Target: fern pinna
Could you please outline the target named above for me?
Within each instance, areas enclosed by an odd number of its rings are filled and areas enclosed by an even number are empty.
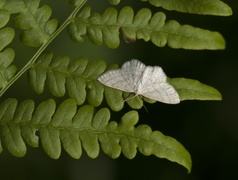
[[[100,45],[104,42],[109,48],[116,48],[120,46],[120,33],[128,44],[143,38],[144,42],[151,41],[155,46],[162,47],[166,45],[172,48],[179,48],[200,50],[205,49],[216,50],[225,48],[225,41],[221,34],[217,32],[194,27],[190,25],[182,25],[175,20],[166,21],[166,15],[162,12],[152,13],[150,9],[143,8],[135,13],[132,7],[126,6],[119,10],[114,7],[107,8],[102,14],[96,13],[91,13],[91,7],[86,6],[87,0],[69,0],[65,2],[74,6],[74,10],[65,21],[59,23],[57,19],[51,18],[52,9],[46,5],[40,5],[40,0],[7,0],[0,2],[0,93],[1,96],[27,71],[29,85],[38,94],[42,94],[47,87],[52,95],[52,99],[44,101],[35,107],[35,100],[26,100],[20,103],[13,98],[2,99],[0,106],[0,147],[1,153],[5,147],[13,155],[19,157],[24,156],[26,152],[26,143],[33,147],[38,147],[40,143],[47,154],[52,158],[57,159],[61,153],[61,146],[72,158],[80,158],[83,148],[90,158],[97,157],[101,148],[110,158],[117,158],[121,153],[129,159],[135,158],[137,150],[146,156],[152,154],[160,158],[164,158],[182,165],[190,172],[191,168],[191,157],[187,150],[177,141],[173,138],[165,135],[158,131],[152,131],[148,125],[142,125],[136,126],[139,116],[136,110],[130,111],[124,115],[118,123],[110,119],[110,113],[122,110],[126,102],[132,109],[140,109],[143,105],[143,101],[154,103],[154,101],[139,96],[125,101],[129,94],[112,88],[106,87],[97,81],[97,77],[103,73],[106,69],[117,68],[117,64],[107,68],[105,61],[89,61],[85,57],[72,60],[67,56],[61,56],[53,57],[53,52],[46,51],[48,46],[64,29],[68,28],[68,33],[71,38],[78,43],[83,43],[84,34],[93,44]],[[220,0],[209,1],[185,0],[181,1],[167,0],[141,0],[156,7],[188,13],[217,15],[222,16],[227,16],[232,14],[231,8]],[[221,94],[215,89],[196,80],[181,78],[168,78],[167,80],[177,91],[181,100],[221,100]],[[19,38],[14,35],[17,27],[20,31],[20,40],[23,45],[39,48],[29,61],[17,72],[17,67],[12,64],[15,59],[15,51],[11,47],[12,41]],[[113,5],[119,4],[121,0],[108,0]],[[104,99],[110,109],[101,106]],[[59,97],[66,99],[56,106]]]
[[[74,158],[80,158],[83,148],[89,157],[94,158],[98,156],[99,152],[99,142],[103,151],[112,158],[117,158],[122,153],[128,158],[134,158],[138,150],[145,155],[149,155],[153,154],[161,158],[167,158],[172,161],[178,162],[189,169],[191,165],[191,159],[189,154],[179,142],[172,138],[164,135],[158,131],[153,132],[149,126],[145,125],[135,126],[138,121],[138,113],[135,111],[130,111],[123,116],[119,124],[114,121],[109,122],[110,116],[110,112],[107,108],[103,108],[94,113],[94,106],[85,105],[77,110],[77,105],[75,99],[67,99],[56,108],[56,103],[51,99],[43,102],[35,109],[33,100],[27,100],[18,105],[16,99],[8,99],[1,104],[1,141],[12,154],[16,156],[23,156],[26,152],[26,147],[23,139],[30,145],[38,148],[39,138],[44,149],[49,156],[55,159],[60,157],[61,149],[61,144],[68,154]],[[39,137],[35,134],[39,131]]]

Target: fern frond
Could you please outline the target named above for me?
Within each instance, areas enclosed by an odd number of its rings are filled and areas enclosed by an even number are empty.
[[[15,26],[21,29],[22,29],[21,37],[20,38],[23,43],[29,46],[37,47],[48,41],[50,37],[55,31],[56,30],[58,25],[58,21],[55,19],[49,20],[49,19],[51,15],[51,11],[50,7],[45,5],[41,7],[39,7],[40,0],[28,1],[8,0],[10,1],[5,1],[3,8],[7,10],[12,13],[20,13],[15,17],[14,22]]]
[[[38,61],[30,68],[28,76],[29,82],[34,91],[39,94],[43,93],[45,85],[47,82],[50,92],[55,96],[60,97],[65,96],[66,88],[70,97],[76,99],[78,106],[84,103],[87,97],[89,103],[95,106],[99,106],[103,99],[103,86],[98,82],[96,78],[104,71],[106,67],[105,62],[101,61],[88,62],[87,58],[81,58],[74,61],[70,62],[69,57],[64,56],[60,56],[53,59],[53,53],[46,53],[39,57]]]
[[[100,146],[105,153],[112,158],[116,158],[122,153],[129,159],[133,159],[138,151],[145,155],[154,155],[160,158],[165,158],[171,161],[176,162],[191,171],[191,158],[187,150],[177,141],[171,137],[163,135],[160,131],[152,131],[150,127],[146,125],[135,126],[138,121],[138,113],[135,111],[130,111],[123,116],[119,124],[114,121],[109,122],[110,116],[110,111],[106,108],[101,109],[95,113],[92,106],[86,105],[77,110],[76,100],[71,99],[67,99],[56,108],[55,102],[51,99],[43,102],[34,110],[34,104],[32,100],[23,101],[18,107],[16,99],[7,99],[0,106],[0,140],[13,155],[18,156],[23,156],[26,152],[26,148],[24,140],[31,145],[38,146],[38,138],[40,139],[42,146],[47,154],[52,158],[57,159],[61,153],[61,144],[68,154],[74,158],[80,158],[82,153],[82,148],[86,151],[87,155],[92,158],[96,158],[99,153]],[[38,131],[39,137],[36,134]]]
[[[223,2],[219,0],[178,0],[180,1],[174,0],[140,0],[148,2],[147,1],[151,4],[157,7],[161,7],[167,10],[175,10],[180,12],[197,14],[212,15],[224,16],[228,16],[232,15],[232,10],[228,5]]]
[[[156,13],[152,16],[151,10],[145,8],[141,9],[135,16],[132,7],[125,7],[120,11],[119,16],[116,8],[108,8],[101,16],[97,13],[91,14],[91,10],[90,7],[86,7],[78,14],[72,22],[69,27],[70,34],[72,38],[78,42],[80,42],[83,40],[82,35],[87,34],[90,41],[97,45],[101,45],[104,41],[106,45],[110,48],[116,48],[119,46],[120,42],[119,34],[121,29],[124,39],[128,42],[132,42],[138,39],[142,39],[146,41],[152,40],[151,42],[160,47],[167,45],[173,48],[196,49],[225,49],[225,41],[220,33],[193,27],[189,25],[181,25],[177,22],[173,20],[165,22],[165,14],[161,12]]]
[[[52,53],[44,53],[35,64],[33,64],[28,73],[28,77],[29,83],[34,91],[39,94],[43,93],[46,85],[47,84],[51,93],[56,97],[60,97],[64,96],[67,90],[69,97],[74,98],[79,106],[84,103],[86,99],[92,105],[96,107],[102,103],[104,94],[108,106],[114,111],[120,111],[124,107],[124,103],[127,102],[130,107],[134,109],[140,109],[143,105],[143,100],[149,103],[155,103],[155,101],[150,99],[138,96],[132,98],[130,93],[120,91],[103,85],[97,81],[97,77],[104,72],[106,66],[104,61],[98,61],[90,62],[85,58],[76,59],[75,61],[70,62],[69,57],[61,56],[54,58]],[[167,81],[175,88],[179,95],[181,101],[186,100],[221,100],[221,94],[214,88],[199,82],[196,80],[181,78],[168,78]],[[108,69],[114,68],[119,66],[113,66]]]

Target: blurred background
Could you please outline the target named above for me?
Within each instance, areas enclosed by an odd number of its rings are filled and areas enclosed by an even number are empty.
[[[95,159],[88,158],[85,154],[78,160],[73,159],[63,151],[59,160],[52,160],[45,153],[42,148],[36,148],[28,147],[28,151],[25,157],[21,158],[14,157],[5,150],[0,156],[0,169],[1,179],[46,180],[50,179],[65,180],[89,180],[93,179],[102,180],[196,180],[211,180],[238,179],[238,42],[238,1],[230,0],[224,0],[233,10],[233,15],[229,17],[199,16],[167,11],[159,8],[154,8],[146,3],[139,2],[135,4],[132,0],[120,3],[119,9],[125,5],[130,5],[137,10],[143,7],[148,7],[154,11],[166,12],[167,20],[174,19],[183,24],[189,24],[193,26],[220,32],[226,40],[226,50],[218,51],[197,51],[156,47],[152,43],[139,40],[135,43],[127,44],[122,41],[118,49],[108,49],[105,45],[97,46],[91,44],[85,36],[85,42],[79,45],[70,40],[66,30],[54,40],[47,50],[54,52],[54,56],[67,55],[73,59],[84,55],[91,60],[106,60],[109,65],[116,63],[120,64],[131,59],[136,58],[148,65],[160,65],[169,77],[183,77],[198,80],[203,83],[213,86],[221,92],[223,97],[223,101],[184,101],[177,105],[168,105],[160,103],[150,104],[145,104],[148,112],[143,108],[139,110],[140,116],[140,122],[151,126],[153,130],[157,130],[176,139],[183,144],[190,153],[193,161],[192,173],[188,175],[185,168],[177,164],[164,159],[160,159],[153,156],[143,156],[139,152],[134,160],[128,160],[122,155],[117,159],[113,160],[102,153]],[[48,98],[49,94],[45,93],[41,96],[35,95],[26,85],[26,74],[10,88],[3,98],[14,97],[23,100],[30,98],[38,98],[38,103]],[[42,0],[41,5],[46,4],[52,7],[52,18],[58,18],[61,24],[73,9],[64,1]],[[16,51],[16,59],[14,63],[19,69],[30,59],[37,49],[23,46],[16,37],[12,46]],[[92,0],[88,4],[92,6],[92,11],[103,12],[108,5],[107,1],[100,1],[100,4]],[[122,114],[116,113],[112,116],[120,118]],[[130,111],[127,106],[125,112]]]

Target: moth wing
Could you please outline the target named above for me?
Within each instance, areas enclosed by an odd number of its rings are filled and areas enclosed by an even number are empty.
[[[138,83],[141,79],[143,72],[145,68],[145,65],[141,62],[135,59],[129,61],[124,63],[121,68],[122,69],[112,70],[106,72],[97,79],[103,84],[110,87],[121,90],[127,92],[136,92]]]
[[[135,91],[136,91],[139,81],[140,82],[143,75],[143,73],[146,68],[146,67],[143,63],[138,60],[134,59],[131,60],[123,64],[121,68],[122,73],[127,77],[127,81],[131,83],[134,87]]]
[[[106,72],[100,76],[98,77],[98,81],[103,84],[109,87],[121,90],[127,92],[134,92],[134,88],[132,84],[128,81],[126,75],[123,73],[122,73],[121,69],[116,69],[118,70],[110,70]]]
[[[147,87],[141,94],[141,95],[150,99],[165,103],[170,104],[177,104],[181,101],[180,100],[178,93],[176,91],[170,84],[166,83],[158,83],[160,84],[156,84],[148,86]]]
[[[163,71],[161,67],[157,66],[153,67],[149,66],[147,66],[143,75],[140,86],[139,87],[138,94],[140,94],[150,99],[169,104],[176,104],[180,102],[180,99],[178,94],[174,87],[172,86],[166,81],[167,77],[165,73]]]

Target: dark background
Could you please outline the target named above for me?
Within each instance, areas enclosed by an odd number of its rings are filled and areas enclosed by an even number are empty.
[[[193,161],[192,173],[188,175],[185,168],[177,164],[164,159],[160,159],[153,156],[143,156],[139,152],[134,160],[128,160],[122,154],[119,159],[113,160],[102,153],[97,159],[89,159],[85,154],[79,160],[75,160],[69,157],[66,153],[62,152],[62,156],[57,160],[50,159],[41,148],[35,149],[29,146],[26,156],[22,158],[17,158],[8,153],[6,149],[0,156],[0,175],[1,179],[30,179],[85,180],[97,179],[98,180],[131,180],[135,179],[140,180],[211,180],[238,179],[238,81],[238,47],[237,43],[238,37],[238,1],[230,0],[223,0],[233,8],[233,15],[229,17],[220,17],[192,15],[166,11],[162,9],[158,9],[154,8],[148,4],[139,2],[135,5],[132,1],[127,1],[119,6],[130,5],[136,9],[146,6],[156,11],[162,11],[166,13],[168,19],[174,19],[178,21],[182,24],[188,24],[206,29],[220,32],[226,40],[227,44],[226,50],[218,51],[196,51],[190,50],[172,49],[168,47],[161,48],[154,46],[151,42],[146,43],[142,40],[139,40],[135,43],[127,44],[122,41],[120,47],[114,50],[108,49],[105,45],[99,46],[92,45],[86,38],[85,43],[77,45],[69,39],[66,31],[61,34],[50,46],[48,50],[53,51],[56,55],[68,55],[73,59],[80,56],[86,56],[91,60],[96,60],[101,59],[106,60],[109,64],[118,63],[120,64],[133,58],[137,58],[146,64],[162,66],[164,70],[169,77],[182,77],[199,80],[199,81],[214,87],[222,93],[223,101],[186,101],[182,102],[178,105],[168,105],[160,103],[150,104],[145,104],[148,112],[144,109],[140,109],[140,123],[145,123],[150,125],[153,130],[158,130],[169,136],[173,137],[183,144],[190,153]],[[27,87],[25,88],[21,85],[26,83],[25,77],[19,79],[3,98],[15,97],[21,100],[38,97],[40,102],[48,98],[47,93],[43,96],[37,96]],[[53,17],[59,19],[61,24],[72,9],[65,1],[53,1],[45,0],[40,4],[47,4],[51,6],[53,10]],[[13,62],[20,68],[32,56],[37,49],[22,46],[17,38],[15,38],[13,47],[16,48],[16,62]],[[106,1],[98,5],[91,0],[92,10],[102,12],[108,5]]]

